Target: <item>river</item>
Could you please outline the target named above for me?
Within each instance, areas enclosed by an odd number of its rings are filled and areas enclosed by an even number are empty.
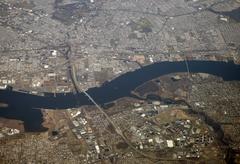
[[[45,96],[40,96],[9,90],[0,90],[0,101],[3,103],[8,104],[8,107],[0,108],[0,117],[12,119],[20,120],[24,121],[24,126],[26,131],[42,131],[46,130],[43,126],[42,128],[43,117],[40,109],[44,108],[47,109],[65,109],[70,108],[79,107],[83,105],[92,105],[91,101],[82,93],[74,94],[75,93],[59,94],[55,96],[51,93],[45,93]],[[98,87],[91,88],[87,91],[93,98],[98,104],[102,104],[111,102],[123,97],[130,97],[133,90],[140,85],[150,80],[167,74],[174,73],[187,72],[186,64],[183,60],[178,62],[161,62],[142,67],[142,68],[134,71],[126,73],[120,76],[109,82],[104,83],[102,86]],[[188,61],[189,69],[191,73],[206,73],[214,75],[221,77],[226,81],[236,80],[240,80],[240,65],[237,65],[232,62],[210,61]]]

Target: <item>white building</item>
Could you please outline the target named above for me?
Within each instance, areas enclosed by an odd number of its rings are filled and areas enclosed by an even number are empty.
[[[167,140],[167,145],[169,148],[173,148],[174,147],[174,143],[173,140]]]

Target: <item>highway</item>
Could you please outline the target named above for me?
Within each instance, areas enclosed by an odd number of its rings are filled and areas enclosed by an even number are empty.
[[[159,158],[155,156],[151,156],[139,150],[129,142],[129,141],[124,135],[122,131],[111,119],[107,114],[101,107],[101,106],[97,104],[95,100],[85,91],[81,90],[81,89],[78,84],[77,78],[76,77],[76,73],[74,65],[71,61],[69,56],[67,55],[71,54],[71,48],[69,45],[69,48],[65,54],[66,56],[67,61],[68,59],[68,64],[69,72],[71,75],[71,79],[77,93],[84,93],[89,99],[96,107],[106,118],[109,123],[110,124],[112,125],[116,133],[123,139],[125,143],[127,143],[130,148],[140,155],[156,162],[157,161],[192,161],[190,160],[175,159],[169,158]]]

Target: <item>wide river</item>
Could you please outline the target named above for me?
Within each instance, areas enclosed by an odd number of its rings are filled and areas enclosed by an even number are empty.
[[[20,120],[24,121],[25,131],[41,131],[46,129],[42,127],[43,118],[40,110],[38,110],[42,108],[51,109],[64,109],[78,107],[84,105],[92,105],[88,98],[82,93],[75,94],[71,93],[63,94],[58,94],[55,96],[51,93],[45,93],[45,96],[40,96],[9,90],[0,90],[0,101],[9,105],[5,108],[0,108],[0,117],[12,119]],[[161,62],[152,64],[141,68],[132,72],[129,72],[122,75],[109,82],[105,83],[100,87],[91,88],[87,91],[93,98],[97,103],[101,104],[108,103],[123,97],[131,96],[131,92],[137,87],[145,82],[150,80],[167,74],[174,73],[187,72],[186,64],[183,60],[178,62]],[[188,65],[190,73],[206,73],[222,77],[225,81],[240,80],[240,65],[237,65],[232,62],[210,61],[188,61]]]

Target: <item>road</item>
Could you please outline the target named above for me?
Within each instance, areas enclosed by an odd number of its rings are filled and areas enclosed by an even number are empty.
[[[85,91],[81,90],[81,89],[78,84],[77,78],[76,77],[76,73],[74,65],[71,61],[69,55],[70,53],[71,55],[71,48],[69,45],[69,47],[66,53],[65,53],[67,61],[68,59],[68,64],[69,72],[71,75],[71,79],[77,93],[84,93],[89,99],[96,107],[105,117],[109,123],[110,124],[112,125],[116,133],[123,139],[125,143],[127,143],[130,148],[140,155],[147,158],[151,160],[158,161],[192,161],[190,160],[175,159],[169,158],[159,158],[155,156],[151,156],[139,150],[134,146],[132,144],[125,136],[122,131],[111,119],[107,114],[101,107],[101,106],[97,104],[95,100]]]

